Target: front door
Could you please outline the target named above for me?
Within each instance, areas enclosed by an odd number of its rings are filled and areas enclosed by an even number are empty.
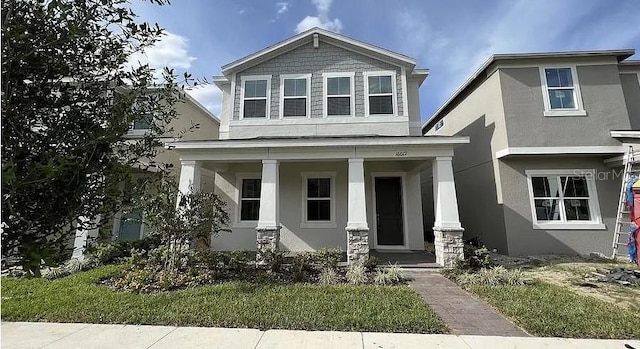
[[[375,185],[376,229],[377,237],[377,246],[404,246],[404,235],[402,187],[402,177],[375,177]]]

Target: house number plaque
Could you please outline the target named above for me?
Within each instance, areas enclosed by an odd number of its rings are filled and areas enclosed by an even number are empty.
[[[395,154],[396,157],[403,157],[407,156],[407,151],[396,151]]]

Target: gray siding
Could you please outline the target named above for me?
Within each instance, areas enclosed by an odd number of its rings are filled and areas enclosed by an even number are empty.
[[[509,255],[544,254],[550,253],[565,254],[586,254],[596,251],[608,255],[612,252],[611,247],[618,198],[620,187],[620,178],[614,176],[614,170],[603,165],[603,159],[599,157],[542,157],[512,158],[500,161],[500,169],[502,182],[504,205],[504,220],[507,233]],[[606,230],[534,230],[532,223],[532,213],[525,171],[530,169],[595,169],[598,173],[596,185],[601,213]]]
[[[331,45],[321,41],[318,49],[314,49],[312,44],[307,44],[244,71],[236,75],[235,101],[233,111],[233,119],[238,121],[239,117],[241,92],[241,77],[252,75],[272,75],[270,108],[271,118],[279,118],[280,86],[280,74],[305,74],[312,73],[311,90],[311,118],[323,118],[323,82],[322,73],[329,72],[356,72],[354,83],[355,87],[355,112],[358,117],[364,116],[364,81],[362,73],[366,71],[389,70],[396,71],[396,86],[398,109],[398,114],[402,116],[404,107],[402,97],[401,69],[395,66],[373,58]]]
[[[545,117],[540,75],[538,67],[518,68],[500,68],[502,90],[509,147],[608,146],[620,145],[618,141],[610,137],[609,130],[629,129],[629,120],[616,64],[606,65],[578,66],[577,71],[584,106],[587,116],[563,116]]]
[[[620,79],[622,86],[631,128],[634,130],[640,130],[640,90],[639,73],[633,73],[631,74],[620,74]]]

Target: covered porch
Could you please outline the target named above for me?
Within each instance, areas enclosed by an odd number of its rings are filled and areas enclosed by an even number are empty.
[[[302,251],[323,248],[340,248],[346,251],[348,264],[367,258],[370,250],[399,252],[424,251],[420,173],[424,168],[432,167],[434,179],[434,230],[436,237],[436,261],[439,265],[450,266],[462,255],[462,229],[459,219],[451,162],[454,147],[469,141],[466,137],[377,137],[259,138],[255,139],[177,142],[171,145],[180,153],[181,162],[180,191],[213,190],[227,202],[232,222],[232,233],[218,237],[212,241],[213,248],[222,250],[255,249],[258,253],[258,260],[264,251],[271,250]]]

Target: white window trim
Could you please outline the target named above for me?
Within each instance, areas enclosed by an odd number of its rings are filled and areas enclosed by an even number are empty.
[[[233,225],[234,228],[254,228],[257,226],[258,220],[254,220],[246,221],[241,220],[241,208],[242,196],[241,198],[242,183],[244,179],[261,179],[261,173],[255,172],[257,173],[237,173],[236,176],[235,199],[236,203],[235,218]]]
[[[301,212],[302,214],[300,228],[337,228],[335,210],[336,205],[335,184],[335,180],[336,172],[301,172],[302,180],[301,192],[302,204],[302,208]],[[308,179],[311,178],[330,178],[330,221],[307,221],[307,199]]]
[[[245,88],[245,82],[250,81],[267,80],[266,93],[266,97],[262,97],[249,98],[249,100],[260,100],[266,98],[266,110],[265,119],[270,119],[270,113],[271,91],[271,83],[272,75],[255,75],[251,76],[241,76],[241,82],[240,91],[241,89],[240,103],[239,118],[240,120],[244,119],[244,114]],[[250,119],[260,119],[258,118],[247,118]]]
[[[531,218],[534,230],[605,230],[606,226],[603,224],[595,180],[595,170],[591,169],[566,169],[556,170],[526,170],[528,190],[530,200],[531,214]],[[538,221],[535,209],[532,181],[532,177],[541,176],[562,176],[560,175],[571,176],[583,176],[586,180],[589,193],[589,206],[591,217],[591,221],[566,221],[564,205],[561,198],[558,199],[561,207],[560,213],[563,220],[557,222],[543,221]]]
[[[280,119],[301,118],[311,118],[311,82],[312,74],[280,74],[280,98],[279,113]],[[306,79],[306,116],[284,116],[284,99],[289,98],[296,99],[301,98],[301,96],[289,97],[284,96],[284,79]]]
[[[113,219],[112,236],[113,240],[119,240],[121,226],[125,221],[123,217],[122,211],[120,211],[115,214]],[[139,235],[138,239],[143,239],[144,237],[145,227],[144,220],[145,214],[146,213],[142,212],[141,219]]]
[[[556,65],[552,66],[543,66],[539,67],[539,71],[543,95],[544,107],[544,116],[586,116],[587,114],[584,108],[576,66],[577,65]],[[575,102],[576,108],[572,109],[551,109],[551,107],[548,92],[549,86],[548,88],[545,71],[547,69],[561,69],[563,68],[568,68],[571,70],[573,85],[573,97]]]
[[[323,81],[323,118],[344,117],[355,117],[355,72],[341,72],[337,73],[322,73]],[[351,115],[333,115],[329,116],[327,106],[328,90],[327,79],[336,77],[350,77],[350,109]],[[332,95],[332,97],[345,97],[348,95]]]
[[[363,72],[364,84],[364,93],[365,117],[374,116],[398,116],[397,96],[396,75],[396,71],[369,71]],[[369,103],[369,96],[385,96],[389,93],[379,94],[369,94],[369,87],[368,78],[371,76],[391,76],[392,84],[392,104],[393,109],[392,114],[370,114]]]

